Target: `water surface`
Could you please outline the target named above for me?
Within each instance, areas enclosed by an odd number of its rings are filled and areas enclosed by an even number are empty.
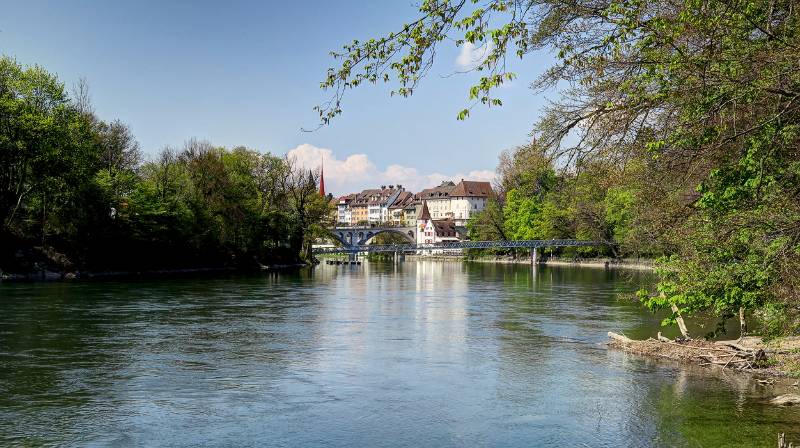
[[[648,281],[647,275],[598,269],[555,267],[533,271],[525,266],[428,262],[374,263],[358,267],[324,266],[296,272],[244,277],[123,282],[0,285],[0,445],[51,446],[437,446],[668,446],[683,447],[708,446],[773,447],[779,431],[800,441],[800,409],[777,408],[764,403],[774,393],[746,376],[644,359],[605,348],[606,332],[615,331],[639,338],[656,334],[659,319],[618,296]]]

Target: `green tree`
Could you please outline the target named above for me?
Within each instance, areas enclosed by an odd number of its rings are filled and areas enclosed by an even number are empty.
[[[76,201],[80,189],[92,175],[98,162],[98,155],[92,142],[90,123],[75,109],[58,79],[39,66],[23,67],[13,59],[3,56],[0,60],[0,237],[5,248],[13,248],[8,239],[13,235],[24,238],[36,235],[43,245],[49,233],[68,233],[73,229],[64,221],[78,205]]]
[[[536,91],[562,85],[559,98],[547,105],[533,131],[538,145],[567,172],[573,170],[581,187],[580,171],[598,161],[632,177],[631,182],[606,185],[604,189],[622,187],[633,194],[634,204],[614,189],[608,199],[578,187],[578,194],[590,200],[575,201],[579,232],[587,230],[607,239],[640,238],[638,246],[675,253],[660,272],[662,283],[647,304],[654,308],[676,307],[678,313],[714,312],[721,316],[780,304],[788,315],[799,316],[800,264],[800,182],[797,175],[800,79],[795,56],[800,45],[798,11],[792,0],[663,0],[659,1],[627,0],[491,0],[483,3],[443,0],[422,1],[419,18],[380,38],[352,42],[334,55],[342,64],[330,70],[321,87],[332,90],[332,100],[318,108],[323,125],[340,113],[345,92],[366,82],[397,82],[396,93],[408,97],[432,65],[439,45],[444,43],[488,45],[488,56],[474,68],[480,78],[470,90],[470,100],[492,106],[501,105],[493,90],[516,75],[506,71],[505,56],[526,57],[544,48],[556,53],[558,61],[532,84]],[[458,114],[459,119],[468,117],[469,107]]]

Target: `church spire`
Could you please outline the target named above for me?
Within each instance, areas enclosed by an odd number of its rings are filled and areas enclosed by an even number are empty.
[[[320,180],[319,192],[322,197],[326,196],[325,190],[324,177],[324,159],[323,159],[321,167]]]

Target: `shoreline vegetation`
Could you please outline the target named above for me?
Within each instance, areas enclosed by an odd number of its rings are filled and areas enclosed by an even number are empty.
[[[306,169],[293,159],[241,146],[227,148],[189,137],[181,148],[166,146],[146,157],[128,126],[118,120],[106,121],[95,115],[86,82],[80,81],[69,93],[59,78],[38,65],[24,66],[11,57],[0,55],[0,276],[9,279],[67,279],[135,275],[260,269],[264,266],[292,265],[312,262],[311,245],[331,220],[331,197],[319,194],[320,172]]]
[[[581,258],[559,257],[544,257],[536,263],[543,266],[569,266],[610,269],[627,269],[651,271],[655,269],[655,261],[650,259],[634,259],[624,258],[618,259],[607,257],[593,257]],[[482,255],[480,256],[471,256],[461,257],[453,256],[452,259],[459,259],[470,262],[487,263],[526,264],[531,264],[530,258],[524,256],[520,257],[506,256],[494,256]],[[449,259],[449,256],[431,256],[432,259]]]
[[[777,405],[800,405],[800,341],[800,337],[792,336],[765,340],[759,336],[745,336],[735,340],[726,340],[712,341],[700,339],[688,339],[684,338],[668,339],[659,333],[656,338],[650,338],[642,340],[633,340],[621,334],[608,331],[607,347],[646,357],[668,359],[707,367],[734,370],[751,374],[761,377],[787,378],[792,380],[781,384],[790,387],[771,402]],[[762,385],[772,385],[777,382],[773,379],[759,380]]]
[[[42,270],[25,273],[10,273],[0,272],[0,283],[7,282],[41,282],[109,280],[122,280],[148,278],[169,278],[196,277],[204,274],[249,273],[286,270],[306,267],[311,264],[304,262],[288,263],[250,266],[246,268],[238,267],[177,268],[173,269],[138,270],[118,271],[80,271],[70,272]]]

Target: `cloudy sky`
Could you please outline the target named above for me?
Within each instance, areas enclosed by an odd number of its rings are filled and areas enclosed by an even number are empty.
[[[533,95],[527,86],[550,63],[547,55],[510,63],[521,77],[499,92],[505,106],[488,110],[477,106],[469,120],[460,123],[454,117],[465,105],[469,86],[476,81],[477,74],[457,74],[473,66],[486,50],[470,46],[442,48],[428,78],[410,99],[390,98],[388,86],[366,87],[345,96],[344,114],[329,126],[309,133],[319,123],[312,107],[328,98],[317,86],[333,61],[327,53],[356,38],[363,39],[397,29],[416,14],[412,1],[309,0],[298,2],[231,1],[139,1],[135,2],[0,0],[0,52],[14,57],[23,64],[40,64],[59,75],[68,87],[80,78],[88,79],[96,111],[103,119],[120,119],[129,124],[146,154],[152,155],[165,145],[179,146],[191,136],[225,146],[243,145],[277,154],[290,153],[312,168],[324,161],[327,187],[337,195],[381,184],[401,183],[415,190],[449,179],[491,179],[499,152],[525,142],[544,99]]]

